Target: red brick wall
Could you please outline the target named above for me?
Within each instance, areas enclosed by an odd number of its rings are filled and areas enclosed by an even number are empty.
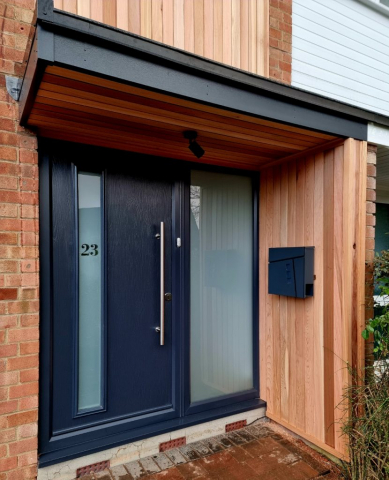
[[[17,480],[36,478],[37,448],[38,367],[39,336],[38,323],[38,189],[37,144],[35,136],[18,126],[18,104],[8,95],[5,85],[5,75],[22,76],[25,68],[24,59],[30,27],[33,18],[34,0],[2,0],[0,4],[0,190],[0,480]]]
[[[291,83],[292,47],[292,0],[270,0],[269,25],[269,74],[270,78],[289,84]]]
[[[375,215],[376,185],[376,159],[377,147],[374,145],[368,144],[367,163],[367,176],[366,215],[366,259],[365,282],[365,305],[366,321],[374,316],[374,303],[373,296],[374,288],[373,267],[373,263],[375,252],[375,229],[376,219]],[[373,339],[372,336],[366,344],[366,363],[371,364],[373,360]]]

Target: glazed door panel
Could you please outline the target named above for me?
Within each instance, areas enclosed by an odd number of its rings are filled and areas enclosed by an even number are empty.
[[[172,213],[175,182],[160,169],[140,166],[117,153],[115,158],[109,162],[100,157],[92,168],[84,163],[82,155],[71,164],[66,155],[55,157],[52,168],[53,196],[53,270],[54,286],[53,336],[54,340],[53,361],[53,433],[64,433],[69,430],[113,421],[130,422],[129,428],[178,417],[174,363],[172,304],[169,297],[163,301],[164,319],[164,345],[161,344],[161,295],[172,293]],[[161,221],[164,226],[163,243],[161,237]],[[165,287],[161,293],[161,280]]]

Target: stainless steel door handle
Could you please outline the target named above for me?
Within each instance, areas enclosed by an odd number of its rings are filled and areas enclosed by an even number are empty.
[[[155,329],[160,335],[160,345],[163,346],[164,344],[165,316],[165,287],[164,283],[165,273],[165,260],[164,256],[165,244],[165,226],[164,222],[161,222],[160,227],[160,234],[155,236],[160,239],[160,326]]]

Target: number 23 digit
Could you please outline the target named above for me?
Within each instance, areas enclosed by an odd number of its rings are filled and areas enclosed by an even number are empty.
[[[86,256],[90,255],[93,256],[97,256],[99,252],[98,251],[98,245],[96,244],[89,245],[87,244],[82,244],[81,247],[83,250],[81,254],[82,256]],[[92,250],[89,252],[90,248]]]

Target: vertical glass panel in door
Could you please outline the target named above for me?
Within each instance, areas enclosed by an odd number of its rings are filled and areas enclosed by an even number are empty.
[[[79,270],[79,298],[78,303],[79,309],[78,326],[78,413],[90,410],[102,408],[102,273],[102,235],[101,174],[81,172],[78,175],[78,196]]]
[[[191,174],[190,201],[190,236],[191,242],[190,307],[191,363],[191,402],[197,402],[245,391],[253,388],[253,197],[251,177],[193,170]]]

